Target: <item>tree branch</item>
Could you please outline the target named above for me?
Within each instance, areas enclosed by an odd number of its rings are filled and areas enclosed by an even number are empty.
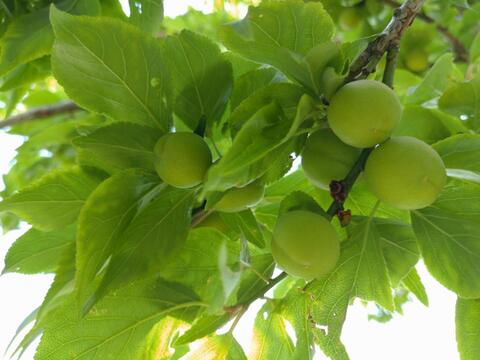
[[[405,29],[409,27],[415,17],[419,12],[425,0],[407,0],[404,4],[394,10],[393,17],[382,33],[373,41],[366,48],[353,63],[346,80],[348,82],[367,77],[371,73],[375,70],[376,65],[381,58],[389,48],[390,46],[399,44],[402,35]]]
[[[3,128],[12,126],[31,121],[34,121],[50,117],[56,115],[82,110],[79,106],[70,101],[64,101],[56,104],[35,108],[20,114],[12,116],[0,122],[0,129]]]
[[[430,24],[434,24],[439,32],[450,42],[452,46],[456,56],[456,60],[462,62],[468,62],[469,59],[468,52],[464,46],[458,38],[448,30],[448,28],[442,25],[436,23],[435,20],[423,12],[419,12],[417,15],[418,18],[425,22]],[[383,0],[384,3],[390,6],[395,8],[400,6],[396,1],[392,0]]]

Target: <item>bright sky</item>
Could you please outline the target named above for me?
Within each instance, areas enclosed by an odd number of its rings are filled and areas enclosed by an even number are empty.
[[[430,298],[430,307],[427,308],[415,300],[404,306],[404,316],[395,316],[393,320],[386,324],[381,324],[367,319],[367,310],[357,301],[354,306],[350,307],[342,338],[348,350],[352,360],[459,360],[455,341],[454,320],[455,296],[436,282],[428,273],[422,264],[418,270],[425,284]],[[26,276],[15,274],[8,274],[0,277],[0,359],[8,360],[3,354],[17,327],[30,312],[41,303],[52,279],[49,275]],[[22,140],[18,137],[7,135],[0,130],[0,175],[8,171],[10,162]],[[212,1],[202,0],[165,0],[165,15],[172,17],[186,12],[189,5],[206,12],[212,9]],[[244,348],[248,349],[255,314],[261,306],[261,302],[255,303],[235,329],[235,335]],[[14,231],[0,237],[0,259],[4,259],[7,249],[23,231]],[[24,359],[33,359],[34,347],[24,354]],[[315,359],[326,359],[320,355]],[[0,181],[0,188],[4,185]]]

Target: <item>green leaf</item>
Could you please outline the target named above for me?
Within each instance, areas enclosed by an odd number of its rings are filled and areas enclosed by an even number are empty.
[[[7,30],[0,40],[1,53],[0,51],[0,76],[5,74],[19,65],[23,64],[49,54],[53,41],[53,35],[49,20],[49,8],[47,7],[41,9],[15,18],[8,26]],[[75,14],[96,15],[100,13],[100,6],[98,0],[67,0],[59,2],[57,6],[64,11]]]
[[[456,306],[456,337],[461,360],[474,360],[477,358],[480,351],[480,328],[478,325],[480,322],[480,299],[471,300],[458,298]]]
[[[468,130],[460,120],[435,109],[430,109],[415,105],[408,105],[404,108],[401,121],[394,134],[398,136],[413,136],[429,144],[434,143],[455,134],[468,132]]]
[[[194,194],[192,190],[177,189],[168,187],[161,191],[159,195],[139,211],[129,225],[117,240],[112,257],[109,263],[105,274],[99,287],[85,308],[85,311],[106,294],[110,290],[114,289],[143,277],[158,273],[169,263],[175,260],[187,237],[190,228],[192,204]]]
[[[154,158],[153,149],[156,143],[163,133],[158,128],[154,128],[128,123],[116,123],[100,128],[84,136],[78,137],[72,141],[77,151],[77,157],[78,161],[81,165],[97,167],[112,174],[130,168],[143,168],[149,170],[154,171]]]
[[[265,241],[262,233],[258,223],[256,219],[251,210],[245,210],[245,211],[234,213],[225,213],[221,214],[222,218],[228,226],[234,229],[243,236],[251,243],[256,246],[260,248],[265,248]]]
[[[247,360],[242,348],[238,343],[231,333],[229,333],[222,335],[217,335],[211,336],[202,340],[199,347],[185,357],[186,360],[202,360],[212,358],[226,360]]]
[[[82,207],[86,199],[89,195],[97,186],[101,179],[97,176],[85,172],[78,168],[70,168],[72,169],[54,171],[34,182],[28,187],[6,199],[0,203],[0,211],[8,211],[14,213],[40,230],[47,231],[61,228],[75,222]]]
[[[178,346],[190,343],[196,340],[204,337],[210,334],[230,321],[232,316],[227,313],[220,315],[214,315],[206,314],[196,319],[191,328],[187,330],[184,334],[175,341],[173,345]]]
[[[444,189],[435,203],[425,209],[411,211],[412,223],[425,264],[432,275],[447,288],[455,292],[461,297],[472,298],[480,297],[480,284],[478,280],[480,276],[480,202],[472,200],[480,197],[480,184],[456,181],[451,181]]]
[[[137,170],[127,170],[116,174],[99,185],[88,198],[79,216],[77,237],[76,280],[77,294],[81,304],[85,301],[91,283],[106,261],[112,254],[118,245],[119,238],[135,216],[145,195],[157,185],[156,178]]]
[[[35,229],[31,229],[15,241],[8,251],[5,260],[5,266],[3,273],[15,272],[20,273],[27,274],[48,273],[55,272],[61,255],[75,240],[75,229],[72,225],[67,228],[47,232],[43,232]]]
[[[396,287],[402,279],[406,276],[419,260],[420,255],[416,239],[411,226],[396,220],[390,219],[374,219],[374,222],[382,241],[382,248],[391,281],[392,287]]]
[[[45,78],[51,73],[50,68],[50,57],[46,56],[35,60],[25,64],[21,64],[11,71],[5,76],[3,77],[1,86],[0,87],[0,91],[6,91],[14,89],[19,87],[26,86],[30,86],[32,83]]]
[[[457,169],[473,171],[480,174],[480,135],[472,134],[463,134],[450,137],[433,145],[434,148],[442,158],[447,169]]]
[[[348,359],[344,347],[341,343],[340,336],[350,300],[356,297],[366,300],[374,301],[388,310],[393,311],[394,307],[388,269],[383,252],[381,236],[372,218],[366,218],[351,230],[351,238],[342,243],[342,249],[339,261],[335,269],[330,273],[309,284],[306,289],[311,299],[311,315],[317,326],[316,340],[326,355],[336,359]]]
[[[164,12],[163,4],[163,0],[129,0],[130,16],[130,21],[141,29],[146,32],[155,33],[160,30],[160,24],[162,23]]]
[[[158,322],[150,332],[146,340],[146,343],[143,350],[137,358],[143,360],[152,360],[165,359],[174,360],[178,359],[179,352],[183,352],[180,356],[188,352],[188,346],[178,347],[172,348],[172,343],[177,337],[180,331],[186,327],[186,322],[173,317],[167,316]]]
[[[430,100],[440,97],[447,85],[449,77],[453,69],[453,54],[443,54],[435,63],[425,76],[421,83],[406,97],[406,104],[415,104],[420,105]]]
[[[223,57],[218,46],[207,38],[184,29],[179,35],[168,37],[165,42],[165,50],[169,62],[173,86],[174,110],[179,117],[189,128],[194,130],[203,116],[205,118],[209,127],[220,119],[224,111],[232,89],[232,68],[230,63]]]
[[[439,108],[445,111],[458,116],[467,116],[471,123],[471,127],[476,131],[480,130],[480,76],[478,75],[469,81],[455,83],[448,87],[439,100]]]
[[[330,40],[334,31],[333,21],[325,10],[320,2],[313,2],[305,3],[300,0],[282,2],[266,2],[257,7],[250,6],[247,16],[241,21],[223,26],[220,34],[222,42],[230,49],[245,57],[254,61],[271,65],[280,70],[290,77],[305,85],[309,85],[315,82],[312,77],[308,64],[303,58],[314,47]]]
[[[426,292],[425,288],[415,268],[412,268],[405,278],[403,278],[402,281],[406,288],[414,294],[420,302],[426,306],[430,305],[429,304],[428,296]]]
[[[189,321],[203,305],[192,292],[176,284],[166,282],[161,280],[153,282],[150,280],[130,285],[106,297],[96,305],[89,315],[83,318],[78,313],[74,296],[70,296],[66,302],[60,307],[48,314],[42,339],[37,351],[35,358],[40,360],[44,359],[61,360],[68,358],[87,359],[95,357],[104,359],[111,358],[122,360],[131,360],[136,358],[144,348],[147,335],[155,324],[167,315]]]
[[[282,303],[278,301],[268,301],[259,311],[256,317],[253,330],[252,349],[249,358],[253,360],[270,359],[290,359],[294,351],[294,344],[287,331],[284,319],[281,315],[280,310]]]
[[[244,100],[253,94],[258,90],[268,85],[279,81],[281,78],[276,70],[271,68],[260,68],[248,72],[238,77],[235,82],[230,102],[230,106],[232,111]]]
[[[170,116],[164,99],[168,83],[167,68],[159,42],[133,26],[112,18],[99,18],[71,16],[52,7],[51,20],[55,34],[55,41],[52,54],[52,66],[55,77],[64,88],[70,98],[86,109],[104,114],[117,121],[123,121],[158,127],[165,131],[169,130]]]

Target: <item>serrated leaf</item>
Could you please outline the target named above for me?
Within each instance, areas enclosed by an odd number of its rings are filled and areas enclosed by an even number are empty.
[[[257,7],[251,6],[246,17],[241,21],[223,26],[220,34],[222,42],[230,49],[254,61],[271,65],[282,71],[288,76],[311,88],[315,90],[313,75],[304,56],[314,47],[330,40],[334,31],[334,26],[332,20],[319,2],[305,3],[299,0],[293,0],[286,2],[273,2],[263,3]],[[281,28],[277,25],[281,23]]]
[[[162,23],[164,12],[163,4],[163,0],[129,0],[130,15],[129,20],[134,24],[144,31],[154,33],[160,29],[160,24]]]
[[[374,301],[388,310],[393,311],[394,306],[388,270],[382,249],[381,237],[372,218],[366,218],[352,229],[352,234],[351,238],[342,243],[342,249],[339,261],[335,269],[329,274],[314,281],[307,286],[306,291],[311,295],[311,313],[313,321],[317,324],[316,341],[327,355],[336,359],[349,359],[340,340],[340,336],[350,300],[356,297],[366,300]]]
[[[461,360],[474,360],[477,358],[480,351],[480,329],[479,325],[480,321],[480,299],[471,300],[459,298],[458,297],[456,307],[456,337]]]
[[[408,274],[402,280],[402,282],[406,288],[414,294],[420,302],[426,306],[429,306],[429,302],[427,293],[423,284],[415,268],[412,268]]]
[[[117,240],[112,257],[108,264],[105,274],[100,285],[86,306],[85,310],[92,306],[109,291],[120,287],[140,278],[155,274],[164,269],[167,264],[175,260],[186,239],[190,228],[192,203],[193,203],[194,191],[167,187],[154,199],[140,210],[135,217]]]
[[[93,308],[90,314],[83,318],[79,315],[74,296],[70,296],[64,304],[47,315],[48,319],[45,323],[43,336],[34,359],[39,360],[47,359],[54,360],[62,360],[67,358],[88,359],[96,356],[103,359],[112,358],[120,360],[133,360],[143,349],[147,335],[157,322],[168,315],[185,320],[190,321],[199,309],[203,306],[194,293],[176,284],[163,281],[146,280],[130,285],[115,293],[107,296]]]
[[[242,348],[233,336],[232,334],[228,333],[227,334],[211,336],[202,340],[199,347],[185,357],[186,360],[205,360],[209,359],[234,360],[247,360]]]
[[[425,264],[432,275],[447,288],[455,292],[461,297],[472,298],[480,297],[480,207],[479,202],[474,200],[480,198],[480,184],[456,181],[451,181],[444,189],[434,204],[423,209],[411,211],[412,223]]]
[[[127,170],[116,174],[99,185],[88,198],[79,216],[77,236],[76,279],[76,288],[78,298],[82,304],[87,297],[91,282],[117,247],[119,239],[136,214],[145,195],[157,185],[157,179],[137,170]]]
[[[154,158],[153,149],[156,143],[163,133],[157,128],[148,127],[129,123],[116,123],[100,128],[85,136],[77,137],[72,141],[77,151],[77,157],[78,161],[81,165],[97,167],[112,174],[125,169],[134,168],[142,168],[154,171]]]
[[[194,130],[203,116],[206,121],[208,127],[219,121],[224,111],[232,89],[232,68],[230,63],[223,57],[218,46],[205,37],[186,30],[177,35],[168,37],[165,42],[166,53],[170,66],[173,87],[174,111],[190,129]]]
[[[160,44],[154,39],[133,26],[118,20],[106,17],[100,18],[71,16],[52,7],[50,16],[55,35],[55,41],[52,53],[52,66],[55,77],[64,88],[69,97],[83,107],[106,115],[117,121],[134,122],[140,124],[158,127],[164,131],[169,131],[170,117],[164,98],[168,83],[168,74],[164,56]]]
[[[69,227],[48,232],[44,232],[34,229],[29,230],[15,241],[8,251],[5,257],[5,267],[2,273],[16,272],[26,274],[48,273],[55,272],[60,256],[67,247],[75,241],[75,226],[69,226]]]
[[[60,228],[75,222],[80,211],[86,199],[99,183],[101,178],[85,172],[78,168],[54,171],[34,182],[29,186],[21,191],[4,200],[0,204],[0,211],[8,211],[13,213],[33,225],[36,229],[47,231]]]
[[[438,59],[425,76],[420,84],[416,87],[414,91],[409,94],[406,99],[406,104],[415,104],[420,105],[435,98],[439,98],[442,94],[447,85],[449,76],[453,69],[453,54],[444,54]]]
[[[49,6],[15,18],[9,25],[6,32],[3,35],[0,41],[1,50],[0,55],[0,76],[5,74],[19,65],[23,64],[41,57],[50,53],[51,48],[53,41],[53,34],[49,19]],[[100,13],[100,6],[98,0],[66,0],[59,3],[57,6],[64,11],[75,14],[96,15]]]

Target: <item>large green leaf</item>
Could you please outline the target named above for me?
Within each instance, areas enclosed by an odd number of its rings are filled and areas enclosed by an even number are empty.
[[[115,289],[130,282],[149,275],[155,274],[164,269],[167,264],[175,260],[187,237],[190,228],[192,204],[195,191],[165,187],[159,195],[144,206],[137,214],[116,242],[113,254],[99,288],[91,298],[85,310],[90,307],[110,290]]]
[[[73,143],[77,150],[77,158],[79,163],[83,165],[96,167],[106,171],[112,174],[119,171],[130,168],[142,168],[154,171],[154,158],[153,149],[156,143],[163,133],[157,128],[148,127],[129,123],[115,123],[108,126],[102,127],[87,135],[75,138]]]
[[[203,304],[198,299],[195,294],[187,289],[176,284],[166,282],[161,280],[153,282],[150,280],[130,285],[106,297],[85,317],[81,317],[76,306],[75,297],[71,295],[65,303],[48,314],[44,326],[44,333],[36,354],[35,359],[63,360],[68,358],[83,359],[91,359],[95,357],[105,359],[131,360],[136,358],[143,350],[148,333],[157,322],[168,315],[190,321]]]
[[[174,111],[190,129],[195,129],[203,116],[209,126],[220,119],[228,101],[232,88],[232,68],[230,63],[223,57],[218,46],[207,38],[184,29],[179,35],[168,37],[165,42],[165,47],[172,78],[174,105]]]
[[[163,19],[164,11],[163,4],[163,0],[129,0],[130,16],[130,21],[137,26],[143,30],[147,32],[155,33],[160,30],[160,25]]]
[[[330,40],[334,31],[334,24],[320,2],[313,2],[305,3],[300,0],[291,1],[273,2],[262,3],[259,7],[250,7],[247,16],[241,21],[223,26],[221,32],[221,40],[228,48],[248,58],[261,63],[269,64],[277,68],[290,77],[315,90],[316,79],[312,79],[317,73],[312,71],[304,58],[311,49]],[[330,57],[330,51],[326,49],[315,54],[320,57]]]
[[[94,192],[90,195],[81,211],[78,222],[77,240],[76,277],[76,286],[78,293],[78,297],[81,303],[85,300],[91,283],[106,261],[113,253],[119,238],[135,216],[145,195],[154,188],[157,182],[155,177],[147,176],[143,172],[135,170],[128,170],[119,173],[106,180],[96,188]]]
[[[336,359],[347,359],[348,357],[340,340],[340,336],[350,300],[356,297],[366,300],[374,301],[390,311],[394,310],[391,285],[381,237],[373,218],[366,218],[352,229],[350,239],[342,243],[342,249],[339,261],[335,269],[330,273],[309,284],[306,289],[311,298],[311,312],[312,318],[320,327],[317,333],[316,340],[326,355]]]
[[[51,13],[51,20],[55,34],[55,41],[52,54],[52,66],[54,74],[71,99],[87,109],[104,114],[117,121],[124,121],[159,127],[166,132],[169,128],[170,116],[164,100],[166,90],[168,86],[168,74],[160,43],[133,26],[112,18],[76,17],[60,11],[52,6]]]
[[[67,228],[46,232],[43,232],[35,229],[31,229],[15,241],[8,251],[5,260],[5,267],[2,273],[14,272],[26,274],[46,273],[55,272],[59,263],[59,259],[64,250],[74,242],[75,238],[75,229],[72,225]]]
[[[456,181],[451,181],[444,189],[435,203],[425,209],[411,211],[412,223],[425,264],[434,277],[446,287],[454,291],[461,297],[472,298],[480,297],[480,244],[480,202],[475,200],[480,198],[480,184]]]
[[[480,174],[480,135],[474,134],[463,134],[454,136],[439,142],[434,145],[434,149],[439,153],[448,169],[458,169],[476,172]]]
[[[216,335],[208,337],[202,340],[199,347],[185,357],[184,360],[200,360],[211,359],[234,360],[247,360],[242,348],[230,332],[222,335]]]
[[[0,75],[4,74],[18,66],[41,57],[50,53],[51,47],[54,39],[52,30],[49,20],[49,8],[46,7],[39,10],[15,18],[8,26],[7,30],[0,40]],[[64,11],[75,14],[96,15],[100,13],[100,6],[98,0],[65,0],[56,5]]]
[[[7,211],[12,212],[31,224],[38,229],[46,231],[60,228],[75,222],[80,211],[86,199],[89,195],[96,187],[100,181],[100,178],[89,173],[87,173],[78,168],[54,171],[34,182],[28,187],[6,199],[0,203],[0,211]]]
[[[461,360],[476,360],[480,351],[480,299],[469,300],[467,299],[458,298],[456,306],[456,337]]]

